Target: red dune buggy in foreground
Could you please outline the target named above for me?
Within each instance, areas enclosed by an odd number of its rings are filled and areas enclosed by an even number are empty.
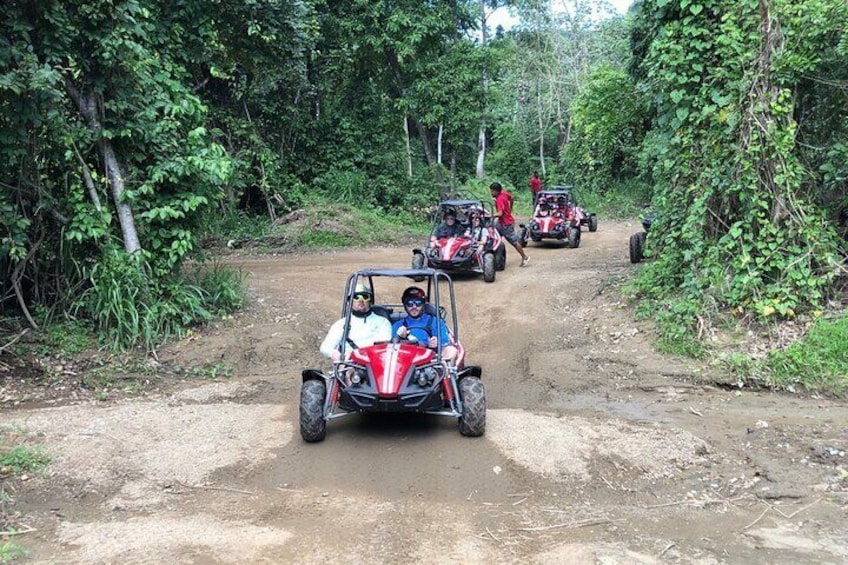
[[[325,438],[327,421],[365,412],[409,412],[445,416],[457,419],[460,434],[467,436],[482,436],[485,430],[486,404],[481,367],[465,365],[465,352],[459,341],[458,323],[453,283],[447,274],[430,269],[368,269],[353,273],[347,280],[342,315],[346,321],[341,343],[342,361],[334,365],[329,373],[314,369],[303,370],[300,405],[300,432],[306,442],[318,442]],[[403,305],[386,301],[386,297],[397,299],[412,281],[426,281],[427,312],[444,320],[447,325],[451,343],[460,352],[453,364],[444,363],[441,352],[448,343],[442,343],[437,335],[437,348],[431,349],[414,339],[405,340],[396,339],[356,349],[347,338],[356,284],[365,283],[372,289],[374,300],[372,310],[394,322],[406,316]]]

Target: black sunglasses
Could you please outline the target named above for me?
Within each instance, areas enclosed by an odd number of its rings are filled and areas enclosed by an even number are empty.
[[[371,295],[367,293],[357,293],[353,295],[353,299],[356,300],[371,300]]]
[[[419,307],[423,306],[425,300],[417,298],[415,299],[407,299],[404,303],[406,307]]]

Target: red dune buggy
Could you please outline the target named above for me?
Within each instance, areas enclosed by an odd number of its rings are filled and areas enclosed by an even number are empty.
[[[457,419],[460,434],[475,437],[485,434],[486,404],[481,367],[465,364],[465,352],[459,340],[458,322],[453,284],[448,274],[430,269],[369,269],[352,273],[347,280],[342,315],[346,322],[340,344],[342,360],[334,365],[328,374],[316,369],[303,370],[300,406],[300,432],[306,442],[318,442],[325,438],[328,421],[365,412],[409,412],[445,416]],[[378,302],[385,297],[393,297],[396,301],[412,280],[419,281],[418,286],[425,287],[428,300],[424,305],[427,312],[442,319],[447,326],[451,344],[443,343],[437,334],[437,347],[431,349],[413,337],[403,340],[397,338],[357,349],[347,338],[355,288],[365,282],[372,289],[374,301],[371,309],[393,322],[404,318],[406,314],[402,305],[396,302]],[[444,362],[442,351],[448,345],[455,347],[459,351],[453,363]]]
[[[550,239],[567,242],[569,247],[576,248],[580,245],[581,227],[585,217],[583,210],[572,200],[570,192],[566,190],[556,190],[552,189],[540,191],[537,196],[535,209],[531,218],[527,224],[521,224],[521,242],[524,247],[529,241],[540,242],[544,239]]]
[[[423,248],[414,248],[411,266],[414,270],[427,267],[450,272],[466,272],[481,273],[485,282],[494,282],[497,272],[506,268],[506,249],[504,240],[493,224],[491,206],[474,199],[443,200],[434,215],[432,227],[427,245]],[[486,236],[482,239],[474,233],[473,216],[479,216]],[[449,216],[454,216],[456,228],[452,231],[444,229]]]

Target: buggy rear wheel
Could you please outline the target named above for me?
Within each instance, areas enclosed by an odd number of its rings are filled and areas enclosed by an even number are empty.
[[[630,262],[635,264],[640,262],[642,260],[644,251],[644,245],[646,234],[644,231],[630,235],[629,248]]]
[[[596,232],[598,228],[598,219],[596,215],[592,215],[589,219],[589,231],[592,232]]]
[[[479,377],[468,376],[459,381],[459,386],[460,398],[462,402],[462,414],[459,419],[459,431],[463,436],[474,437],[478,437],[483,435],[485,431],[486,417],[486,407],[485,392],[484,385]]]
[[[505,270],[506,266],[506,246],[502,245],[495,253],[495,268],[497,271],[501,271]]]
[[[494,253],[488,252],[483,255],[483,277],[485,282],[490,283],[495,281],[496,274],[495,259]]]
[[[326,387],[325,383],[319,380],[312,379],[303,382],[301,390],[300,409],[300,431],[304,440],[308,442],[320,442],[325,438],[326,432],[326,421],[323,413],[324,403],[326,396]]]

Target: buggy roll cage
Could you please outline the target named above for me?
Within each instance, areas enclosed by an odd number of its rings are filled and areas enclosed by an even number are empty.
[[[371,289],[372,297],[372,309],[383,315],[397,313],[405,313],[403,305],[395,302],[379,302],[375,282],[381,278],[397,278],[402,277],[409,278],[411,282],[421,284],[425,279],[427,283],[426,293],[428,298],[428,304],[434,308],[425,311],[447,322],[450,335],[455,341],[459,342],[459,331],[455,296],[452,279],[444,272],[429,268],[419,269],[386,269],[374,268],[356,271],[347,278],[341,316],[345,319],[340,347],[340,352],[343,359],[349,346],[348,335],[350,327],[350,318],[352,314],[352,304],[356,286],[365,280]],[[446,285],[451,314],[448,320],[446,307],[441,302],[440,289],[441,285]],[[443,343],[437,334],[437,357],[441,359],[443,346],[450,344]]]

